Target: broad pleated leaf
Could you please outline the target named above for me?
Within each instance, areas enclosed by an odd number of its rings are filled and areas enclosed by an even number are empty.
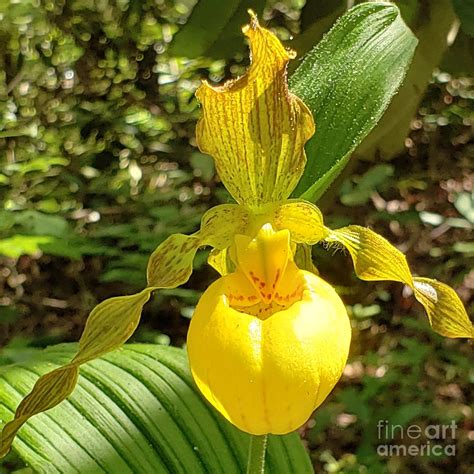
[[[286,199],[293,190],[302,174],[305,163],[304,144],[314,132],[314,122],[308,109],[298,98],[287,91],[286,70],[288,60],[294,57],[293,52],[285,50],[279,40],[269,31],[260,27],[256,17],[252,14],[250,23],[243,30],[250,42],[252,63],[246,74],[235,81],[230,81],[219,87],[212,87],[205,81],[195,94],[203,105],[202,116],[197,125],[197,141],[201,151],[214,157],[217,171],[226,188],[238,203],[257,208],[266,203]]]
[[[121,473],[150,474],[174,472],[191,473],[223,472],[228,473],[244,473],[249,437],[232,426],[205,402],[195,387],[188,370],[186,353],[176,348],[140,344],[129,346],[85,365],[81,371],[77,388],[68,400],[52,410],[32,419],[21,429],[13,446],[21,458],[37,473]],[[0,420],[10,419],[18,402],[31,388],[38,376],[70,359],[75,350],[74,345],[64,344],[47,349],[32,361],[0,368]],[[309,459],[297,435],[293,434],[285,437],[270,437],[267,459],[268,472],[281,473],[293,472],[312,473]]]
[[[300,97],[312,112],[316,123],[316,133],[306,146],[308,160],[304,174],[294,194],[313,202],[320,197],[346,165],[352,152],[377,123],[400,85],[413,55],[417,40],[403,21],[396,5],[383,2],[371,2],[356,6],[343,15],[318,45],[308,54],[290,79],[290,90]]]
[[[444,336],[474,338],[473,326],[461,301],[455,291],[445,284],[433,279],[416,277],[412,276],[404,255],[380,235],[367,228],[352,225],[335,230],[329,230],[329,235],[325,240],[331,244],[342,244],[349,252],[352,258],[357,276],[364,280],[390,280],[402,282],[412,288],[416,298],[424,307],[428,315],[433,330]]]

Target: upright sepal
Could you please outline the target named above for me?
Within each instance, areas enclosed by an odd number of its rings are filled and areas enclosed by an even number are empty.
[[[295,54],[291,51],[287,51],[273,34],[259,25],[256,16],[252,13],[250,24],[242,29],[250,43],[252,63],[246,74],[236,80],[226,82],[222,87],[212,87],[205,81],[196,93],[203,107],[202,116],[197,126],[197,141],[202,152],[210,154],[215,160],[218,173],[225,186],[237,202],[250,207],[258,207],[266,203],[286,199],[294,189],[302,174],[306,161],[304,145],[314,132],[314,123],[310,112],[299,99],[288,91],[286,76],[287,63]]]

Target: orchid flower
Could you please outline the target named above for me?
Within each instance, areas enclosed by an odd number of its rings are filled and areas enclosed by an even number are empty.
[[[7,453],[18,430],[29,418],[58,404],[73,392],[81,365],[119,347],[129,339],[138,325],[142,308],[156,289],[178,287],[189,279],[195,254],[202,245],[212,247],[208,262],[222,275],[202,295],[192,319],[188,335],[188,351],[191,370],[197,385],[207,400],[234,425],[250,434],[288,433],[303,424],[328,395],[340,377],[347,360],[351,335],[351,328],[344,304],[331,286],[317,275],[311,261],[310,246],[320,243],[345,247],[351,256],[357,276],[364,280],[394,280],[409,286],[426,311],[432,328],[443,336],[473,338],[474,330],[466,311],[454,290],[437,280],[413,276],[403,254],[382,237],[368,228],[352,225],[333,230],[324,225],[322,214],[314,204],[300,199],[289,199],[303,172],[306,160],[304,145],[316,130],[311,113],[300,99],[288,91],[286,76],[287,63],[296,53],[285,49],[274,34],[260,26],[255,15],[251,14],[250,24],[242,29],[250,43],[252,62],[246,74],[217,88],[204,82],[196,93],[203,109],[197,128],[197,141],[201,151],[213,156],[219,176],[236,203],[219,205],[204,214],[199,231],[191,235],[176,234],[167,238],[150,257],[147,272],[148,286],[138,294],[111,298],[99,304],[90,314],[75,356],[69,363],[40,377],[29,394],[18,406],[14,419],[5,425],[1,435],[0,456]]]

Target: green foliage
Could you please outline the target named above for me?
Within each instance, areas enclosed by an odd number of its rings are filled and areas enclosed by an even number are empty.
[[[384,184],[388,183],[389,178],[393,176],[394,172],[393,166],[385,164],[375,166],[369,170],[359,179],[355,185],[348,181],[341,187],[341,202],[347,206],[354,206],[366,204],[375,191],[379,190]]]
[[[184,27],[180,29],[173,39],[169,52],[172,56],[183,56],[189,58],[195,58],[201,56],[206,56],[216,58],[231,58],[243,47],[243,38],[241,32],[242,25],[246,24],[248,19],[248,10],[251,9],[260,15],[265,4],[264,0],[229,0],[225,2],[218,0],[209,0],[207,1],[198,1]]]
[[[306,146],[308,161],[303,175],[295,193],[311,201],[317,201],[346,165],[352,152],[379,120],[402,81],[416,46],[416,39],[404,23],[396,6],[376,2],[358,5],[344,15],[322,41],[309,53],[290,79],[290,87],[308,106],[313,113],[316,123],[316,133]]]
[[[439,65],[448,48],[448,39],[456,27],[456,19],[451,0],[439,0],[435,2],[423,2],[419,0],[409,0],[396,3],[400,5],[402,17],[418,39],[418,44],[402,85],[377,125],[356,150],[354,155],[367,159],[375,160],[381,158],[385,160],[391,159],[404,151],[405,139],[409,133],[411,121],[417,110],[431,80],[433,69]],[[464,60],[460,61],[454,60],[457,65],[462,65]],[[430,21],[423,20],[428,17]]]
[[[177,21],[184,19],[187,11],[183,4],[157,7],[154,2],[128,2],[118,5],[106,2],[95,5],[85,1],[49,3],[45,6],[31,2],[11,2],[6,0],[0,3],[1,22],[0,33],[5,49],[1,55],[0,94],[3,100],[0,112],[0,144],[1,152],[0,196],[3,206],[0,234],[0,252],[9,257],[48,254],[74,259],[97,255],[108,257],[103,278],[107,281],[130,281],[140,286],[146,260],[151,250],[171,231],[193,231],[205,206],[192,207],[202,193],[209,194],[209,164],[205,176],[194,185],[194,175],[200,174],[200,163],[189,165],[189,157],[194,151],[187,138],[193,134],[196,104],[192,94],[198,82],[194,72],[201,66],[211,66],[218,74],[220,69],[207,59],[194,65],[191,80],[184,63],[156,53],[166,48]],[[34,223],[27,223],[31,212],[35,212]],[[57,226],[60,219],[64,228],[59,233]],[[131,32],[125,41],[124,32]]]
[[[135,473],[188,472],[192,473],[219,472],[241,472],[241,466],[245,466],[250,436],[239,431],[207,405],[195,387],[187,365],[187,357],[184,351],[176,348],[147,345],[130,345],[126,348],[87,365],[81,373],[78,387],[68,401],[29,423],[19,436],[17,451],[28,465],[37,473],[72,472],[76,470],[89,473],[108,472]],[[34,382],[38,374],[67,361],[76,351],[72,344],[52,347],[31,359],[13,366],[0,368],[0,419],[12,416],[15,407]],[[296,433],[282,437],[270,437],[267,458],[268,472],[281,473],[291,472],[312,473],[311,464]]]
[[[462,27],[465,32],[471,36],[474,36],[474,0],[452,0],[455,11],[459,18],[460,18]]]

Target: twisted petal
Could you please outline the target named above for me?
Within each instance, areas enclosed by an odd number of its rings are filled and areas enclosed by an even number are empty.
[[[233,242],[234,233],[242,231],[246,224],[246,211],[235,205],[224,205],[213,208],[204,215],[200,230],[191,236],[179,234],[170,236],[155,251],[150,258],[148,269],[148,287],[134,295],[110,298],[97,305],[90,314],[79,344],[78,352],[71,362],[39,378],[31,392],[20,404],[16,411],[14,419],[4,426],[0,439],[0,457],[6,455],[17,432],[28,419],[34,415],[54,407],[70,395],[76,384],[80,365],[117,348],[129,339],[138,325],[143,307],[153,291],[159,288],[173,288],[187,281],[191,273],[194,256],[199,246],[210,245],[222,250]]]
[[[414,277],[414,288],[415,296],[420,303],[424,306],[433,329],[440,334],[449,337],[467,337],[474,338],[474,328],[470,321],[466,311],[456,292],[449,286],[436,280],[426,278]]]
[[[35,385],[33,391],[21,402],[16,411],[14,420],[6,424],[1,434],[0,453],[0,457],[5,456],[10,449],[11,444],[17,432],[26,421],[32,416],[55,406],[72,393],[76,384],[78,375],[78,368],[73,365],[62,367],[51,372],[40,378]]]
[[[288,91],[286,77],[286,67],[289,60],[294,57],[294,53],[286,50],[273,34],[259,25],[256,16],[252,15],[250,23],[242,30],[249,39],[251,51],[251,66],[245,75],[220,87],[212,87],[205,81],[196,93],[203,107],[202,116],[197,126],[197,139],[200,149],[214,157],[218,174],[226,187],[237,202],[252,207],[257,207],[265,203],[286,199],[295,187],[303,172],[305,162],[304,143],[314,134],[314,123],[310,112],[299,99]]]
[[[352,257],[356,274],[363,280],[390,280],[402,282],[412,288],[416,298],[424,307],[427,312],[432,329],[444,336],[474,338],[473,326],[461,301],[455,291],[448,286],[433,279],[413,277],[407,264],[405,256],[381,236],[367,228],[356,226],[349,226],[334,230],[329,230],[329,235],[325,240],[330,243],[339,243],[346,247]]]
[[[249,217],[246,210],[239,206],[230,204],[217,206],[207,211],[203,217],[200,230],[193,235],[174,234],[167,239],[154,251],[149,260],[147,271],[148,285],[152,287],[175,287],[187,282],[192,272],[192,265],[196,252],[200,246],[209,245],[218,250],[223,250],[232,245],[235,233],[243,233]]]
[[[91,312],[83,334],[80,340],[78,353],[70,363],[40,377],[27,397],[21,402],[16,411],[14,419],[5,425],[0,436],[0,458],[6,455],[17,432],[30,417],[54,407],[68,397],[74,389],[76,384],[80,365],[120,346],[132,335],[139,321],[142,307],[149,299],[152,289],[148,288],[135,295],[113,298],[103,301]]]

